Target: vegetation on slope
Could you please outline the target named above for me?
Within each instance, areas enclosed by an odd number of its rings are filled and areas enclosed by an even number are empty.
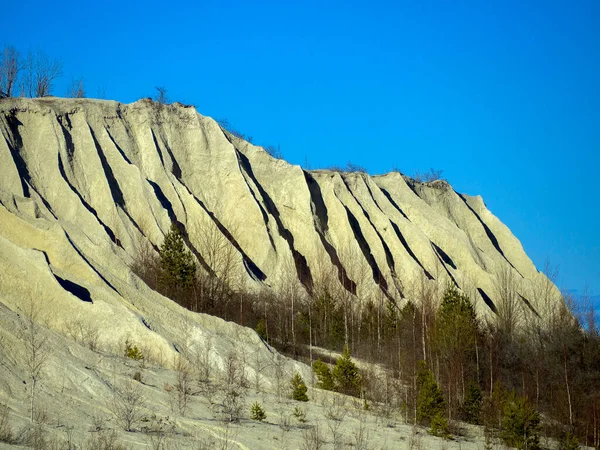
[[[137,272],[149,285],[194,311],[209,313],[251,327],[258,326],[271,345],[313,366],[318,379],[317,386],[365,398],[365,404],[402,417],[407,421],[431,426],[433,432],[446,435],[457,419],[483,425],[490,435],[500,436],[508,445],[536,448],[540,428],[545,435],[561,439],[568,436],[588,445],[600,446],[600,338],[591,313],[585,327],[569,308],[567,300],[553,298],[548,285],[538,286],[536,303],[545,306],[544,318],[534,315],[524,302],[518,301],[511,275],[499,276],[498,295],[502,301],[493,320],[481,321],[476,317],[473,299],[453,286],[422,282],[412,290],[414,302],[396,304],[379,293],[349,298],[347,293],[335,290],[334,274],[320,274],[312,292],[306,294],[294,282],[285,287],[285,294],[243,292],[228,274],[216,268],[221,277],[198,270],[189,286],[174,287],[160,283],[165,269],[159,255],[147,253],[136,264]],[[362,359],[386,367],[384,375],[365,371],[360,374],[350,360],[350,353]],[[316,347],[343,352],[332,372],[325,362],[315,359]]]

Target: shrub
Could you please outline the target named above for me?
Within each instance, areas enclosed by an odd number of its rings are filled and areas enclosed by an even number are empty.
[[[131,359],[138,361],[140,361],[144,359],[144,357],[142,353],[137,346],[132,344],[129,340],[126,340],[125,345],[124,356]]]
[[[539,413],[529,403],[525,397],[517,395],[514,391],[507,398],[504,404],[502,420],[502,431],[501,436],[506,445],[520,449],[526,449],[530,450],[539,449],[539,424],[540,420]]]
[[[348,395],[359,396],[361,388],[361,378],[358,372],[358,370],[355,364],[351,359],[349,349],[345,346],[341,357],[336,362],[333,372],[333,378],[335,385],[337,391]]]
[[[252,420],[256,420],[261,422],[267,418],[266,414],[264,410],[261,405],[257,402],[256,402],[252,405],[251,410],[251,418]]]
[[[290,381],[292,392],[291,396],[293,400],[305,402],[309,401],[308,400],[307,391],[307,387],[303,379],[297,371],[293,376]]]
[[[322,389],[329,390],[334,390],[334,383],[331,371],[328,365],[323,362],[319,359],[313,363],[313,370],[317,378],[317,387]]]
[[[306,411],[298,406],[296,406],[293,411],[292,414],[296,419],[297,420],[302,423],[306,423],[307,419],[306,418]]]

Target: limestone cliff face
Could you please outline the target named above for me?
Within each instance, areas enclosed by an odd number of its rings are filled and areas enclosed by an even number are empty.
[[[198,114],[194,108],[177,104],[160,106],[146,99],[127,105],[111,101],[45,98],[0,100],[0,301],[11,303],[24,291],[44,290],[46,294],[68,302],[74,285],[88,292],[91,301],[129,302],[146,292],[128,267],[144,242],[158,249],[173,220],[182,223],[190,246],[204,270],[220,272],[211,259],[207,237],[218,238],[232,256],[243,283],[250,289],[277,289],[286,280],[295,279],[309,291],[325,278],[333,279],[339,289],[359,298],[384,295],[398,302],[414,296],[422,282],[444,286],[449,280],[477,299],[478,314],[489,315],[500,300],[497,287],[499,278],[511,277],[519,294],[537,311],[536,286],[546,282],[510,231],[486,208],[481,198],[456,193],[446,181],[419,183],[396,172],[380,176],[322,170],[309,171],[270,156],[264,150],[228,134],[212,119]]]

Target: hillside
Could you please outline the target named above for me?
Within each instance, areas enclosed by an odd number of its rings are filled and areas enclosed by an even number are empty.
[[[507,308],[519,308],[519,319],[512,325],[524,330],[534,322],[538,330],[553,322],[565,304],[555,285],[531,263],[517,238],[486,208],[482,198],[458,193],[445,181],[419,182],[396,172],[374,177],[362,172],[302,170],[235,136],[188,105],[163,105],[144,99],[129,105],[99,99],[0,99],[0,404],[6,404],[14,429],[24,427],[30,420],[64,443],[72,435],[76,448],[104,448],[93,440],[107,439],[114,429],[119,441],[135,448],[306,448],[319,426],[323,441],[335,448],[352,444],[355,448],[482,448],[483,432],[478,428],[463,428],[464,435],[449,443],[410,425],[416,412],[414,383],[419,360],[442,356],[441,345],[426,335],[443,291],[471,299],[477,321],[475,328],[506,318]],[[319,356],[334,360],[345,344],[364,358],[362,399],[317,389],[309,363]],[[173,224],[196,260],[197,282],[186,290],[165,290],[157,269],[158,253]],[[476,353],[476,379],[489,390],[505,363],[500,358],[503,341],[487,338],[478,331],[468,345]],[[114,408],[131,389],[144,400],[132,432],[124,432]],[[466,365],[448,370],[450,415],[458,411],[457,393],[465,393],[465,373],[475,374],[475,353]],[[288,399],[289,380],[297,371],[309,385],[309,404],[295,403]],[[537,371],[515,371],[507,383],[538,391],[542,382]],[[267,408],[267,423],[251,421],[248,410],[256,400]],[[293,415],[295,406],[306,409],[308,423]],[[235,420],[222,419],[238,405]],[[437,378],[446,380],[438,359]],[[32,444],[41,434],[17,442]],[[2,441],[2,411],[0,410],[0,441]]]

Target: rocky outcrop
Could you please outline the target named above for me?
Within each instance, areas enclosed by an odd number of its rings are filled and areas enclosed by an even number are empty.
[[[204,270],[219,271],[206,260],[206,236],[222,236],[236,258],[242,280],[248,289],[275,288],[292,273],[308,292],[323,281],[323,273],[333,273],[338,287],[359,299],[382,294],[396,302],[415,296],[421,283],[455,284],[478,300],[478,314],[491,315],[498,301],[499,274],[509,274],[519,295],[537,311],[535,286],[548,281],[536,269],[517,239],[486,207],[481,198],[457,193],[443,180],[423,184],[395,172],[379,176],[323,170],[309,171],[270,156],[261,148],[230,135],[213,120],[182,104],[160,105],[146,99],[127,105],[111,101],[48,98],[0,100],[0,301],[10,303],[25,295],[45,295],[59,303],[77,302],[78,308],[114,304],[105,320],[126,320],[116,312],[124,303],[129,310],[146,292],[129,268],[141,246],[147,243],[157,250],[173,220],[181,223]]]

